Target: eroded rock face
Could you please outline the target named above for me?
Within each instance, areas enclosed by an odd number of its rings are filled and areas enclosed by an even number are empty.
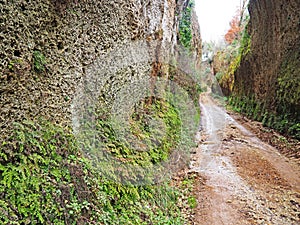
[[[186,7],[188,0],[156,0],[152,1],[136,0],[115,0],[107,1],[89,0],[85,1],[69,0],[61,1],[55,0],[39,1],[31,1],[19,0],[13,1],[1,0],[0,5],[0,12],[1,16],[0,23],[0,69],[1,73],[0,96],[0,125],[3,134],[12,128],[12,123],[28,119],[32,120],[42,118],[56,123],[69,125],[71,121],[71,106],[77,91],[94,64],[100,61],[111,52],[133,43],[149,44],[147,48],[157,52],[157,58],[148,63],[139,64],[134,62],[130,68],[125,68],[109,78],[113,82],[130,82],[131,77],[138,76],[146,76],[150,74],[157,73],[161,70],[167,70],[156,64],[161,58],[174,55],[179,45],[178,30],[181,11]],[[201,41],[197,22],[193,23],[194,33],[193,44],[195,52],[194,56],[196,60],[200,59],[201,51]]]
[[[251,0],[249,5],[250,21],[248,28],[248,32],[251,36],[251,48],[249,53],[241,60],[240,66],[235,73],[234,94],[240,97],[245,96],[252,99],[263,107],[268,111],[282,117],[286,115],[286,119],[299,123],[300,119],[300,23],[299,25],[300,17],[300,0],[294,0],[286,1],[282,0]]]

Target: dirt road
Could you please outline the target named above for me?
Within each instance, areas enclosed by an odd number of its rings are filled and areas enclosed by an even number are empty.
[[[235,225],[240,224],[272,224],[285,225],[300,224],[300,168],[297,162],[282,155],[274,148],[262,141],[235,120],[207,94],[201,95],[202,129],[198,136],[199,142],[199,146],[193,162],[191,166],[192,171],[199,173],[202,182],[198,183],[197,190],[198,206],[196,210],[195,220],[195,224]]]

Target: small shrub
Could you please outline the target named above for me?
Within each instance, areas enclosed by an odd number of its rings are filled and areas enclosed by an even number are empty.
[[[39,73],[44,72],[45,70],[46,60],[45,56],[39,51],[37,50],[33,52],[33,58],[34,70]]]

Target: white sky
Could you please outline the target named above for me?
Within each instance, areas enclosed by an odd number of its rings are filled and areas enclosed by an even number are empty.
[[[237,10],[240,6],[241,0],[195,0],[195,9],[199,20],[201,32],[202,40],[205,41],[217,41],[223,38],[229,28],[229,23]]]

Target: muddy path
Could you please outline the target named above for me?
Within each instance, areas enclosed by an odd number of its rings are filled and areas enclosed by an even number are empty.
[[[194,159],[191,165],[191,171],[199,173],[202,181],[198,183],[196,188],[198,201],[194,224],[236,225],[237,224],[274,224],[283,225],[300,224],[300,169],[299,165],[296,161],[281,154],[274,148],[262,141],[232,117],[207,94],[203,94],[200,100],[200,104],[202,113],[201,130],[198,135],[199,143]]]

